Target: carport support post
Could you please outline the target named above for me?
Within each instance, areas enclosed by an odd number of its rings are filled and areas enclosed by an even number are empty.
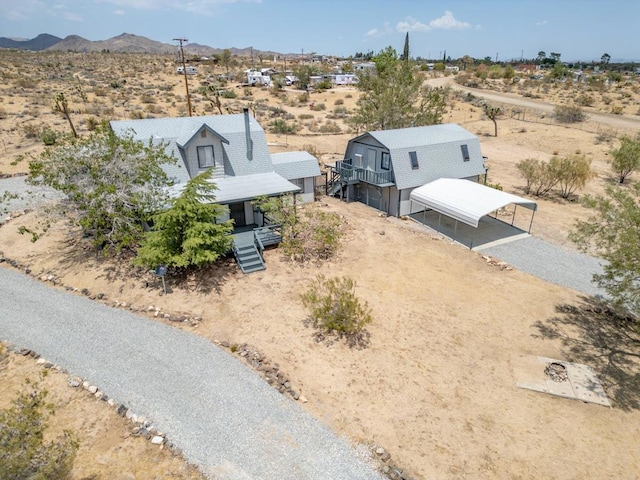
[[[531,221],[530,219],[530,224],[528,232],[530,234],[532,226],[533,219],[535,215],[535,209],[532,214]]]
[[[514,204],[514,209],[513,213],[512,218],[511,226],[513,226],[515,217],[515,215],[517,208],[517,204]]]

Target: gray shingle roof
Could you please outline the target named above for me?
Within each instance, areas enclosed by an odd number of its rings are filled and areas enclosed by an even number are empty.
[[[274,171],[288,180],[320,176],[321,173],[317,159],[305,151],[296,151],[292,152],[286,152],[271,154]]]
[[[131,130],[135,139],[145,141],[150,139],[174,142],[177,146],[186,144],[204,125],[223,139],[223,148],[229,163],[230,173],[237,176],[268,172],[273,170],[264,131],[257,121],[249,115],[251,138],[253,142],[253,158],[250,162],[246,156],[247,147],[246,143],[244,114],[234,114],[232,115],[214,115],[194,117],[161,118],[117,121],[110,122],[112,130],[117,134],[123,134]]]
[[[389,150],[397,188],[401,190],[420,186],[440,178],[465,178],[485,174],[484,164],[479,142],[477,137],[458,125],[454,124],[437,125],[369,132],[349,141],[366,143],[367,138],[371,138],[383,145]],[[411,168],[410,152],[416,152],[418,163],[418,169]],[[467,145],[469,154],[469,161],[463,161],[460,145]]]

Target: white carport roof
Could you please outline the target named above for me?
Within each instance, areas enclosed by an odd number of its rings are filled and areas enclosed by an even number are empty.
[[[482,217],[509,204],[521,205],[536,212],[537,206],[536,202],[483,185],[472,181],[461,179],[441,178],[413,190],[410,195],[410,200],[445,215],[477,228],[479,222]]]

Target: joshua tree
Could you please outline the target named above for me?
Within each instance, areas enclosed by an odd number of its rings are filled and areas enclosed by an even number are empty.
[[[610,61],[611,58],[609,54],[608,53],[604,53],[601,58],[601,62],[605,65],[607,65]]]
[[[497,121],[497,117],[502,113],[501,108],[493,106],[487,104],[484,108],[484,111],[487,116],[494,124],[494,136],[497,137],[498,135]]]
[[[54,98],[54,109],[59,112],[60,112],[64,115],[68,122],[72,131],[74,137],[79,137],[71,119],[68,107],[68,101],[65,96],[63,92],[59,92]]]

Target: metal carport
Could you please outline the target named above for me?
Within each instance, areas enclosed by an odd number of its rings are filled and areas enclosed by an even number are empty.
[[[464,179],[441,178],[413,190],[410,195],[411,202],[451,218],[455,220],[457,230],[457,221],[462,222],[477,229],[481,218],[510,204],[515,204],[511,222],[512,226],[517,206],[520,205],[533,211],[528,229],[529,234],[537,206],[536,202]]]

